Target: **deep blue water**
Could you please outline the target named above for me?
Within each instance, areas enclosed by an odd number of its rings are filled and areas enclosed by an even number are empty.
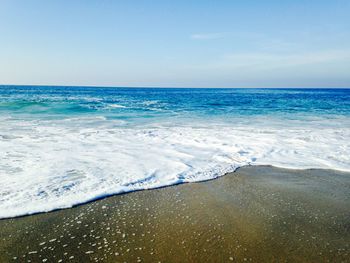
[[[308,115],[350,115],[350,89],[218,89],[164,88],[114,88],[92,87],[61,87],[39,86],[0,86],[0,114],[29,115],[40,115],[54,117],[59,117],[63,115],[103,115],[109,118],[129,119],[171,117],[202,117],[206,116],[227,118],[234,117],[256,115],[281,115],[287,117],[297,114]]]

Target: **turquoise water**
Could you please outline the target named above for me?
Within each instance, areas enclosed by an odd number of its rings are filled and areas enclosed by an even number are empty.
[[[350,171],[350,89],[189,89],[141,88],[65,87],[23,86],[0,86],[0,178],[4,186],[0,190],[0,217],[10,217],[68,207],[108,195],[186,182],[200,181],[218,177],[243,165],[266,164],[291,168],[327,168]]]
[[[297,114],[316,115],[350,115],[350,89],[179,89],[157,88],[110,88],[88,87],[51,87],[29,86],[0,86],[0,110],[2,114],[30,115],[31,114],[54,117],[60,117],[64,115],[103,115],[107,117],[124,119],[133,118],[139,119],[144,118],[175,117],[193,117],[193,115],[200,117],[241,117],[241,116],[279,114],[286,116]]]

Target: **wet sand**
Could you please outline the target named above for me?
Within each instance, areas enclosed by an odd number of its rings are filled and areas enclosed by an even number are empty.
[[[267,166],[249,166],[215,180],[199,183],[185,184],[153,190],[148,190],[115,196],[69,209],[19,218],[0,221],[0,262],[190,262],[350,262],[350,174],[329,170],[291,170],[275,168]]]

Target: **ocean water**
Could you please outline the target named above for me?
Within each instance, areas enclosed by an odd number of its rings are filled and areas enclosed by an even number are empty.
[[[0,86],[0,218],[12,217],[69,207],[109,195],[182,183],[212,179],[245,165],[265,164],[295,169],[322,168],[350,171],[350,89],[190,89],[67,87]]]

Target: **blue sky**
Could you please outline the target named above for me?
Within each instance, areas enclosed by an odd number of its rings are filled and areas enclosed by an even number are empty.
[[[135,1],[131,0],[119,1],[106,0],[64,1],[0,0],[0,84],[128,86],[177,87],[350,87],[350,0],[338,1],[288,0],[282,1],[213,1],[165,1]]]

